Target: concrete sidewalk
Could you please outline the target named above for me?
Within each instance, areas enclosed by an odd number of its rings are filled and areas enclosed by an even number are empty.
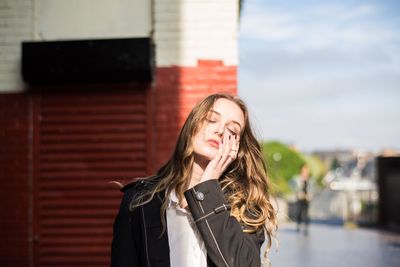
[[[400,234],[375,230],[358,228],[352,229],[346,229],[340,226],[333,226],[317,224],[310,224],[308,234],[301,232],[297,232],[294,224],[284,224],[278,231],[277,237],[279,242],[279,247],[276,252],[276,245],[274,245],[269,254],[270,259],[273,267],[400,267]]]

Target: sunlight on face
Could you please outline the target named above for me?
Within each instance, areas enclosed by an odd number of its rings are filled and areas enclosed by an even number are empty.
[[[241,136],[240,135],[244,126],[244,114],[240,107],[235,103],[227,99],[221,98],[216,101],[211,109],[208,113],[206,119],[194,137],[193,142],[194,151],[196,155],[203,157],[208,160],[212,160],[218,151],[223,135]]]

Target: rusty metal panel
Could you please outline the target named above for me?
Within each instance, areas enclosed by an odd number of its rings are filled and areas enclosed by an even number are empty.
[[[42,93],[36,99],[34,116],[35,138],[34,152],[37,159],[34,166],[35,188],[34,232],[35,238],[34,265],[42,267],[49,266],[109,266],[110,245],[112,234],[112,225],[122,194],[108,182],[115,180],[125,182],[146,174],[147,166],[148,123],[147,90],[113,90],[90,92],[71,91],[73,92]]]
[[[32,159],[31,150],[31,135],[30,120],[31,116],[30,112],[31,102],[30,98],[26,95],[21,93],[9,94],[1,93],[0,98],[0,206],[0,267],[19,267],[30,266],[31,254],[31,232],[29,231],[31,215],[31,201],[30,197],[31,183],[31,171],[30,167]]]

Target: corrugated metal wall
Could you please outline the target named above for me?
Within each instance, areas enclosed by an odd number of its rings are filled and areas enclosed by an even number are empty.
[[[32,159],[31,150],[31,131],[30,122],[31,98],[26,95],[20,94],[0,94],[0,199],[0,267],[20,267],[31,266],[31,237],[30,226],[31,202],[31,185],[32,181],[31,170],[31,163]]]
[[[105,92],[78,92],[74,89],[71,93],[42,93],[36,96],[34,112],[34,210],[34,265],[43,267],[48,266],[109,266],[110,245],[112,234],[112,224],[122,195],[109,181],[127,181],[133,178],[146,175],[148,151],[148,124],[150,116],[148,116],[147,90],[109,90]]]

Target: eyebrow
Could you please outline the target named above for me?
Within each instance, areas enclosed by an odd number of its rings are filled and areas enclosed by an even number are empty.
[[[241,130],[242,128],[242,127],[240,123],[234,120],[229,121],[238,125]],[[219,116],[220,116],[222,115],[218,112],[212,109],[208,112],[211,112],[217,114]]]

